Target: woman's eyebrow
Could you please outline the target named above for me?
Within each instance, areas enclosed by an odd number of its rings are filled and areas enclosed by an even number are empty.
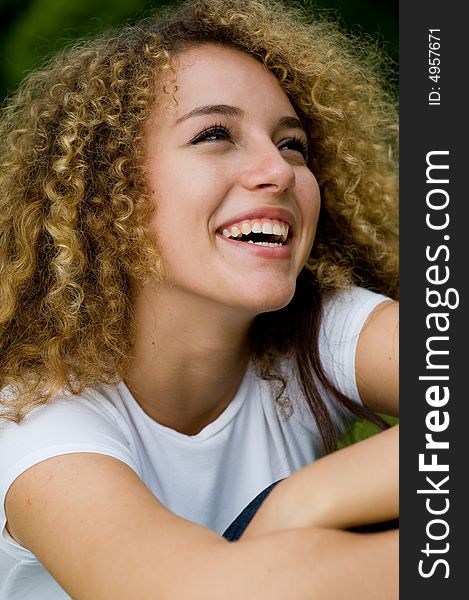
[[[233,106],[222,104],[215,105],[206,105],[198,107],[194,109],[188,113],[182,116],[176,120],[175,124],[178,124],[190,118],[208,115],[217,114],[228,117],[241,117],[244,112],[240,109]]]
[[[234,106],[223,104],[217,104],[215,105],[204,105],[197,107],[186,114],[178,118],[174,124],[177,124],[194,117],[211,115],[216,114],[228,117],[239,117],[243,116],[244,112],[242,109]],[[299,118],[292,116],[287,116],[280,119],[279,126],[290,128],[295,128],[305,130]]]
[[[279,122],[279,126],[282,126],[288,128],[295,128],[300,129],[304,132],[306,133],[303,125],[299,118],[291,116],[290,116],[282,118]]]

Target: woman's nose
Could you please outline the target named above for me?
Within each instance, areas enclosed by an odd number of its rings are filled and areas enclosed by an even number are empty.
[[[293,167],[286,159],[276,145],[270,141],[266,141],[255,145],[257,146],[251,150],[246,158],[247,164],[244,176],[244,186],[252,190],[257,189],[261,189],[275,193],[282,193],[295,185],[295,171]]]

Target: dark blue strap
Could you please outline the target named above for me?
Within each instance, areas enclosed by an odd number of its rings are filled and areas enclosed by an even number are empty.
[[[270,485],[253,499],[246,508],[242,511],[225,531],[222,536],[231,542],[239,539],[265,499],[274,487],[280,481],[277,481]]]

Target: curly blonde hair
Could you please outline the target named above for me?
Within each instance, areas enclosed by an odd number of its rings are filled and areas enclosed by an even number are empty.
[[[193,0],[127,27],[79,43],[61,53],[43,69],[30,75],[4,109],[0,125],[0,388],[21,391],[2,398],[5,417],[19,422],[31,408],[48,401],[62,388],[78,394],[84,387],[123,379],[133,347],[132,294],[135,286],[162,276],[159,251],[146,226],[154,207],[143,171],[144,146],[143,129],[162,93],[156,85],[176,54],[204,41],[232,46],[252,55],[275,74],[304,124],[312,146],[311,167],[319,181],[323,205],[315,244],[306,268],[314,277],[315,293],[355,283],[397,298],[397,184],[396,169],[397,119],[394,92],[386,82],[386,65],[375,45],[351,39],[337,24],[272,0]],[[260,353],[269,354],[268,343]]]

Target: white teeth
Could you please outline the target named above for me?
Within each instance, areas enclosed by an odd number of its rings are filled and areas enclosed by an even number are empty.
[[[253,243],[256,245],[257,245],[274,248],[275,247],[281,247],[282,245],[281,243],[263,242],[254,242],[250,241],[247,243]]]
[[[253,233],[262,233],[262,228],[260,223],[258,222],[254,222],[251,229]]]
[[[282,228],[280,224],[276,223],[275,223],[272,228],[272,230],[273,234],[277,235],[281,235],[282,233]]]
[[[249,235],[251,232],[255,234],[274,235],[281,238],[281,242],[285,242],[287,240],[289,233],[289,225],[277,222],[265,221],[261,224],[261,221],[248,221],[239,225],[235,225],[229,228],[225,228],[222,233],[225,238],[240,238],[244,235]],[[253,242],[251,243],[266,244],[269,242]]]
[[[284,244],[280,243],[276,243],[262,242],[254,242],[251,240],[250,240],[246,243],[251,244],[253,244],[262,246],[271,247],[271,248],[276,247],[280,247]]]

